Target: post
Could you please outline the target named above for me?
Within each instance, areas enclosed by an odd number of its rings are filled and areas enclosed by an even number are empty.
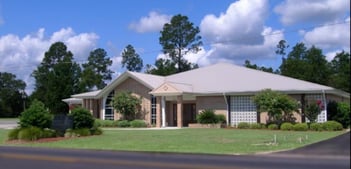
[[[163,96],[161,97],[162,101],[161,99],[161,105],[162,119],[162,127],[166,127],[166,120],[165,105],[165,96]]]

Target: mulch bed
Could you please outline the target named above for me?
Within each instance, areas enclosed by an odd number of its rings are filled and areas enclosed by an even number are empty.
[[[71,139],[73,138],[65,137],[54,137],[52,138],[43,138],[36,140],[32,141],[18,140],[10,140],[6,141],[6,143],[11,144],[17,144],[32,143],[42,143],[51,142],[64,140]]]

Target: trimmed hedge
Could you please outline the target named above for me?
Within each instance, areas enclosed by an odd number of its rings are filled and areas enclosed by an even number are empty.
[[[77,108],[73,110],[72,111],[69,115],[70,116],[73,118],[73,129],[88,128],[92,128],[94,125],[94,118],[90,112],[86,109],[82,108]]]
[[[294,129],[294,125],[293,124],[288,122],[283,122],[285,123],[281,124],[280,129],[285,131],[289,131]]]
[[[134,128],[138,128],[147,127],[146,123],[142,120],[134,120],[130,122],[130,126]]]
[[[116,121],[115,123],[117,127],[126,128],[126,127],[130,127],[132,124],[131,123],[133,122],[130,122],[126,120],[119,120],[121,121]],[[136,122],[132,123],[134,124],[132,125],[137,125],[139,124],[135,124],[133,123],[138,123]]]
[[[250,128],[250,124],[247,122],[240,122],[239,124],[238,122],[237,128],[242,129],[249,129]]]
[[[329,121],[322,123],[323,129],[325,129],[327,131],[335,131],[342,130],[343,128],[342,124],[336,121]]]
[[[315,131],[324,131],[325,130],[322,123],[311,123],[310,126],[310,130]]]
[[[307,123],[296,123],[293,127],[294,131],[307,131],[308,130],[308,126]]]
[[[267,128],[271,130],[278,130],[279,128],[280,127],[276,124],[269,124]]]
[[[30,127],[26,128],[16,128],[11,130],[8,134],[8,140],[16,140],[16,139],[28,141],[33,141],[37,140],[41,138],[45,138],[56,137],[56,133],[55,130],[47,129],[41,129],[37,127]]]

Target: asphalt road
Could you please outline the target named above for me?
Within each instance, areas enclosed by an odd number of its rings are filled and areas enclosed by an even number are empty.
[[[350,133],[348,133],[330,140],[322,142],[299,149],[290,151],[259,155],[211,155],[189,154],[163,153],[130,152],[112,151],[83,150],[61,149],[39,148],[17,147],[12,147],[0,146],[0,169],[20,169],[24,168],[47,169],[122,169],[138,169],[142,168],[149,169],[162,169],[166,168],[179,169],[260,169],[264,168],[271,169],[350,169]],[[337,151],[348,148],[348,151]]]

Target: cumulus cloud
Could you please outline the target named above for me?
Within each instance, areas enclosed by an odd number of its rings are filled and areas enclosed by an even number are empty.
[[[314,29],[310,31],[306,31],[304,34],[304,39],[303,41],[307,44],[312,44],[320,48],[327,50],[339,48],[349,52],[350,50],[350,18],[349,18],[343,23],[331,24],[327,24],[323,26],[315,28]]]
[[[324,23],[337,20],[338,18],[343,17],[349,12],[350,8],[350,0],[307,0],[309,1],[303,0],[286,0],[275,7],[274,10],[277,13],[281,15],[281,22],[286,25],[290,25],[298,23],[304,23],[304,22],[317,24]]]
[[[27,93],[31,93],[33,89],[34,80],[29,76],[33,71],[37,67],[44,57],[44,53],[48,50],[51,44],[60,41],[64,42],[69,50],[74,54],[74,58],[78,61],[85,61],[88,56],[90,51],[94,49],[97,41],[99,37],[94,33],[84,33],[78,34],[74,33],[73,28],[64,28],[58,31],[53,33],[50,37],[46,38],[44,35],[46,29],[42,28],[36,32],[22,37],[12,34],[5,35],[0,37],[0,71],[12,73],[16,75],[18,79],[21,79],[25,81],[27,85]]]
[[[156,13],[158,12],[151,11],[148,16],[144,17],[141,18],[138,22],[134,22],[129,25],[129,28],[136,31],[140,33],[150,32],[154,32],[159,31],[163,28],[164,24],[170,21],[171,17],[172,16]]]
[[[275,57],[274,53],[276,46],[281,39],[284,39],[284,35],[281,30],[274,30],[270,27],[265,26],[264,23],[268,14],[268,2],[264,0],[241,0],[233,3],[229,6],[225,13],[221,13],[217,18],[215,15],[206,15],[201,22],[200,27],[203,39],[209,41],[210,48],[205,51],[195,55],[199,65],[206,65],[218,62],[242,62],[247,59],[271,59]]]

